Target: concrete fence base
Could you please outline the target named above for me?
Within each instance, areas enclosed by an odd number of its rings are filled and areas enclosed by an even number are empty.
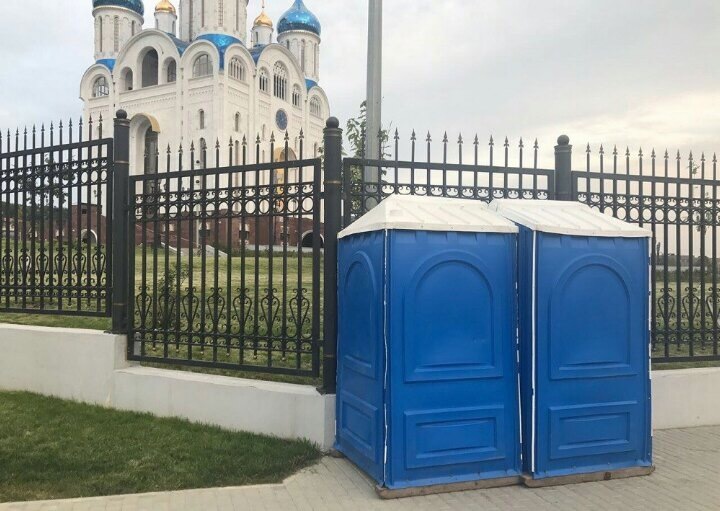
[[[125,357],[126,337],[89,330],[64,329],[8,325],[0,324],[0,390],[26,391],[129,411],[148,412],[157,416],[184,418],[194,422],[219,426],[226,429],[271,435],[288,439],[307,439],[326,449],[331,449],[334,437],[335,397],[321,395],[315,387],[143,367],[127,363]]]
[[[720,367],[660,371],[656,371],[652,373],[653,421],[655,429],[670,429],[694,427],[720,425],[720,371]]]
[[[32,392],[129,411],[148,412],[157,416],[184,418],[194,422],[215,425],[232,430],[267,434],[289,439],[307,439],[326,449],[332,448],[335,426],[335,396],[321,396],[314,387],[143,367],[127,363],[125,358],[126,338],[96,331],[7,325],[0,324],[0,389]],[[653,425],[656,430],[720,424],[720,367],[653,372]]]

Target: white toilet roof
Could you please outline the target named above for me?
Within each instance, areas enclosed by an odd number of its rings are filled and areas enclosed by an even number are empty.
[[[609,216],[578,202],[566,201],[522,200],[497,199],[490,204],[490,209],[518,224],[535,231],[559,234],[582,236],[609,237],[625,237],[629,238],[652,237],[651,231]]]
[[[402,195],[391,195],[351,225],[339,233],[339,239],[356,234],[384,230],[407,230],[453,232],[474,232],[517,233],[518,229],[515,224],[490,210],[486,204],[478,200]]]

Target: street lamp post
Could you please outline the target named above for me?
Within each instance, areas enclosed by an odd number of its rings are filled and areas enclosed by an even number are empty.
[[[368,56],[367,68],[366,135],[365,146],[366,158],[372,159],[379,158],[381,151],[379,135],[382,126],[382,0],[369,0]],[[364,183],[378,183],[379,167],[366,167],[364,174]]]

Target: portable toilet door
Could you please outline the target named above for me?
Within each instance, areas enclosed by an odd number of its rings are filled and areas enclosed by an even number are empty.
[[[381,497],[406,496],[408,489],[432,486],[436,492],[471,487],[516,484],[520,478],[519,413],[515,285],[516,225],[490,212],[480,201],[393,195],[339,234],[339,331],[336,448],[377,481]]]
[[[490,208],[520,225],[519,246],[519,278],[521,377],[521,394],[523,414],[523,465],[528,486],[538,486],[642,475],[651,473],[651,418],[649,322],[649,282],[650,232],[608,216],[579,203],[529,200],[496,200]]]

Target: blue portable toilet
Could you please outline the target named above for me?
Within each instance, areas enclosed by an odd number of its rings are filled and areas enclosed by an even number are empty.
[[[649,349],[649,265],[651,232],[608,216],[576,202],[521,200],[497,200],[490,205],[491,209],[520,225],[518,261],[519,275],[519,320],[524,481],[530,487],[643,475],[652,473],[651,448],[651,407]]]
[[[339,328],[336,448],[378,482],[378,493],[384,498],[519,483],[520,472],[519,399],[517,364],[515,267],[517,226],[492,212],[480,201],[409,196],[391,196],[339,234]]]

